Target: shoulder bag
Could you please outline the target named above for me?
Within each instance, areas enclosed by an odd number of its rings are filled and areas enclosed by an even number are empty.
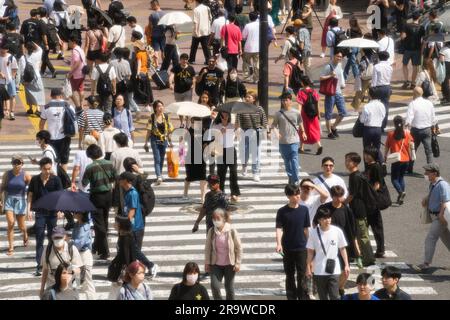
[[[280,110],[280,112],[287,121],[293,126],[297,133],[299,130],[295,124],[287,117],[283,110]]]
[[[223,28],[225,28],[225,33],[224,38],[225,46],[220,49],[220,53],[223,58],[226,59],[228,58],[228,30],[226,22]]]
[[[437,158],[440,156],[440,149],[439,144],[437,139],[437,135],[433,133],[431,137],[431,146],[433,154],[434,157]]]
[[[428,209],[428,204],[429,198],[435,186],[436,186],[443,180],[439,181],[434,185],[431,186],[429,193],[426,199],[426,204],[420,214],[420,220],[421,224],[430,224],[432,221],[430,213]]]
[[[401,160],[401,152],[403,148],[405,138],[403,138],[402,141],[401,146],[398,152],[391,153],[387,156],[386,161],[388,163],[393,163],[400,162]]]
[[[327,258],[326,261],[325,272],[329,274],[334,274],[335,266],[336,268],[336,263],[335,259],[330,259],[328,258],[327,253],[324,246],[320,232],[320,228],[319,225],[316,229],[321,245],[323,251],[326,258]]]
[[[363,137],[364,125],[360,120],[358,115],[358,117],[352,129],[352,133],[353,137],[358,138],[359,138]]]
[[[320,86],[319,93],[320,93],[327,96],[334,96],[336,93],[338,79],[334,77],[331,77],[325,80],[320,80]],[[334,71],[334,69],[332,65],[330,63],[329,65],[332,71]]]

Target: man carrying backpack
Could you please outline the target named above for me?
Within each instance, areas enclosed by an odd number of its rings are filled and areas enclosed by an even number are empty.
[[[72,125],[75,125],[75,109],[67,102],[63,99],[62,88],[53,88],[51,91],[51,101],[46,105],[42,111],[39,126],[39,130],[43,130],[46,122],[48,121],[48,130],[51,135],[50,145],[54,148],[57,157],[63,169],[67,172],[67,166],[69,159],[71,138],[72,134],[69,132],[67,127],[70,126],[70,121],[74,121]]]
[[[283,49],[280,55],[275,59],[275,63],[284,58],[285,58],[286,62],[289,61],[289,56],[288,54],[291,49],[297,50],[300,54],[301,52],[298,41],[296,38],[296,31],[294,26],[288,26],[286,29],[287,38],[283,47]]]
[[[334,18],[331,18],[329,24],[330,28],[326,36],[326,41],[327,45],[330,49],[330,60],[333,60],[334,54],[339,43],[347,38],[345,30],[341,29],[338,25],[339,23],[338,19]],[[346,56],[348,52],[342,51],[343,55]]]
[[[285,63],[283,71],[284,83],[283,92],[287,92],[291,89],[297,95],[302,86],[302,82],[301,79],[304,74],[301,68],[302,64],[301,56],[295,48],[291,48],[287,55],[289,60]]]
[[[25,38],[25,43],[32,42],[36,43],[41,47],[47,43],[45,31],[42,24],[39,19],[39,13],[37,9],[32,9],[30,12],[30,18],[24,21],[23,22],[21,27],[20,32]]]
[[[115,68],[108,63],[109,55],[105,54],[101,54],[97,60],[95,68],[93,68],[91,76],[91,95],[96,95],[96,91],[99,96],[100,102],[100,107],[103,112],[111,114],[111,110],[113,99],[112,97],[116,94],[116,75]]]
[[[39,296],[44,298],[44,290],[52,287],[55,283],[55,271],[60,264],[67,263],[71,271],[77,275],[80,275],[80,269],[83,265],[82,259],[78,250],[72,243],[68,243],[67,240],[66,231],[61,227],[55,227],[52,233],[51,240],[43,251],[45,255],[42,255],[41,264],[43,268],[42,273],[40,292]]]

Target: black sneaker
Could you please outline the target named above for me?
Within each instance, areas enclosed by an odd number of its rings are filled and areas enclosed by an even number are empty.
[[[29,109],[28,109],[26,113],[30,115],[32,115],[34,113],[32,108],[31,108]]]
[[[374,258],[381,258],[381,259],[385,258],[385,252],[376,252],[374,256],[376,257]]]
[[[338,135],[337,129],[331,129],[331,130],[333,134],[336,138],[339,138],[339,133]]]
[[[404,204],[404,200],[406,196],[406,192],[404,192],[400,194],[397,200],[397,202],[399,205],[403,205]]]
[[[328,134],[328,138],[334,140],[336,139],[336,137],[332,132]]]
[[[34,274],[34,276],[38,276],[37,277],[42,275],[41,270],[42,272],[42,266],[38,266],[37,265],[36,270]]]
[[[100,260],[109,260],[107,259],[111,256],[108,254],[101,254],[99,257]]]
[[[323,147],[322,146],[318,148],[316,154],[317,155],[321,155],[323,151]]]

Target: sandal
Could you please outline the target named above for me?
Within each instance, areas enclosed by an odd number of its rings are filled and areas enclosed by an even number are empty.
[[[14,253],[14,249],[9,248],[6,254],[9,256],[12,256]]]
[[[28,246],[29,241],[29,237],[27,237],[27,238],[23,240],[23,246],[26,247]]]

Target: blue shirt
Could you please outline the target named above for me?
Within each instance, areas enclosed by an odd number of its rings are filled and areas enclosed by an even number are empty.
[[[432,212],[439,212],[441,208],[441,204],[450,201],[450,188],[448,183],[440,177],[436,182],[435,184],[430,184],[429,189],[431,192],[429,196],[428,206],[428,210]]]
[[[72,234],[73,243],[77,249],[81,252],[86,250],[87,249],[92,249],[92,240],[90,224],[88,223],[80,224],[76,223],[74,228]]]
[[[135,128],[133,124],[132,116],[129,110],[124,108],[122,111],[118,111],[115,107],[113,111],[114,121],[114,127],[120,130],[127,135],[130,140],[131,140],[131,134],[135,129]]]
[[[343,296],[342,300],[360,300],[358,296],[358,293],[353,293],[355,294],[348,294]],[[379,298],[374,295],[371,295],[371,299],[369,300],[380,300]]]
[[[132,230],[135,231],[139,231],[144,229],[144,221],[143,219],[139,195],[137,191],[134,187],[132,187],[126,192],[124,200],[125,203],[124,206],[124,215],[128,215],[129,210],[131,209],[135,209],[136,211],[134,217],[131,221],[132,225]]]

